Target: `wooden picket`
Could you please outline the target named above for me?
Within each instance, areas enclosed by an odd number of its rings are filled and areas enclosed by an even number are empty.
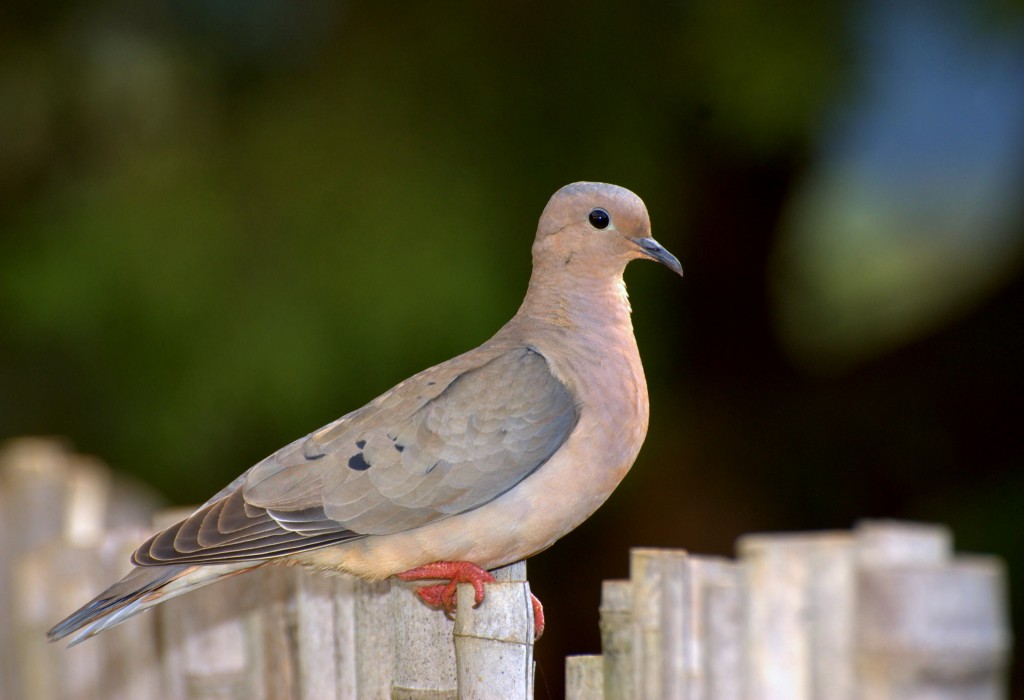
[[[283,567],[263,568],[177,598],[73,648],[44,642],[44,630],[127,571],[129,552],[153,530],[183,517],[187,509],[156,510],[156,500],[140,488],[128,486],[97,461],[75,455],[56,441],[26,438],[7,444],[0,457],[0,697],[39,700],[343,700],[525,699],[533,697],[533,617],[524,563],[500,569],[483,605],[473,609],[471,587],[461,585],[456,620],[425,606],[412,593],[412,585],[396,581],[370,583]],[[568,658],[566,696],[570,700],[995,700],[1005,699],[1011,646],[1005,567],[996,557],[953,555],[952,534],[943,526],[867,520],[848,532],[760,534],[740,538],[737,560],[691,555],[681,550],[633,549],[630,580],[604,582],[600,610],[602,654]]]
[[[886,521],[864,521],[849,532],[762,534],[741,537],[738,561],[690,555],[681,550],[632,550],[630,581],[605,581],[601,609],[602,663],[591,656],[567,659],[568,700],[953,700],[1000,700],[1005,698],[1011,647],[1005,567],[997,557],[953,555],[951,533],[942,526]],[[586,681],[577,680],[582,672],[592,676]]]

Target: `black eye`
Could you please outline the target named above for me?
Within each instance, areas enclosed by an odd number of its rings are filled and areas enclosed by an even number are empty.
[[[593,227],[597,229],[603,229],[607,228],[610,222],[609,214],[603,209],[598,208],[593,210],[589,213],[588,220]]]

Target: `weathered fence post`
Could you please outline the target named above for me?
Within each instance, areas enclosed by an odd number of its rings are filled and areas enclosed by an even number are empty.
[[[8,444],[3,451],[0,481],[4,504],[0,518],[7,542],[0,564],[0,612],[8,622],[3,637],[9,651],[8,665],[0,675],[0,692],[4,697],[63,700],[154,697],[159,691],[155,636],[150,625],[112,631],[101,644],[85,645],[68,650],[45,643],[43,634],[58,618],[94,595],[103,586],[127,572],[127,554],[145,531],[138,527],[110,527],[112,513],[146,512],[149,505],[145,497],[133,496],[140,503],[123,509],[122,497],[113,492],[111,472],[95,460],[72,455],[56,442],[25,438]]]
[[[744,628],[746,612],[741,572],[734,563],[727,574],[708,582],[705,594],[706,601],[703,612],[706,635],[705,700],[744,700],[744,670],[746,666],[746,648],[744,644]]]
[[[486,585],[486,597],[479,608],[474,608],[474,590],[469,584],[460,584],[458,588],[458,608],[454,629],[458,684],[458,697],[462,700],[488,700],[493,697],[508,700],[533,700],[534,663],[533,659],[534,623],[530,589],[526,579],[526,563],[519,562],[494,571],[497,582]]]
[[[603,581],[600,609],[600,626],[603,655],[603,691],[605,700],[630,700],[634,697],[633,682],[633,597],[632,582],[628,580]]]
[[[720,628],[724,621],[718,617],[711,618],[712,590],[721,585],[738,587],[738,566],[722,557],[690,556],[687,571],[690,581],[688,589],[689,596],[686,602],[687,611],[684,632],[685,653],[683,682],[685,689],[683,696],[688,700],[707,700],[711,697],[712,675],[712,665],[722,650],[714,645],[711,624]]]
[[[631,552],[630,570],[633,583],[633,625],[634,693],[637,700],[672,700],[683,698],[682,678],[685,666],[684,662],[685,646],[683,639],[689,585],[687,552],[681,550],[635,549]]]
[[[865,570],[860,577],[862,603],[857,642],[862,684],[861,697],[865,700],[957,700],[964,697],[973,700],[997,700],[1006,696],[1006,672],[1010,643],[1005,621],[1005,573],[1000,562],[986,557],[958,558],[943,568],[926,566]]]
[[[393,581],[391,595],[394,630],[394,667],[391,700],[434,700],[468,698],[505,697],[488,689],[488,684],[499,682],[492,674],[507,671],[507,689],[514,694],[507,697],[532,697],[532,667],[533,621],[528,586],[525,582],[525,563],[520,562],[493,572],[498,582],[487,585],[487,596],[479,609],[462,603],[466,592],[459,591],[459,609],[462,622],[450,620],[442,612],[424,605],[413,592],[418,584]],[[465,667],[475,669],[459,675],[456,653],[460,646]],[[487,665],[499,657],[503,666],[497,669]]]
[[[988,557],[952,557],[952,538],[947,527],[867,520],[850,532],[749,535],[739,540],[740,563],[686,554],[678,550],[634,549],[631,554],[631,581],[606,581],[602,590],[601,621],[605,698],[682,698],[700,700],[993,700],[1005,697],[1005,676],[1010,647],[1004,570],[999,560]],[[589,659],[568,659],[574,687],[583,683]],[[631,642],[624,645],[619,624],[632,616]]]
[[[854,582],[853,542],[849,533],[825,532],[799,535],[781,534],[744,536],[739,542],[741,560],[745,573],[747,613],[746,635],[747,657],[747,696],[764,700],[810,700],[820,698],[835,700],[853,700],[853,671],[851,664]]]
[[[683,550],[634,549],[631,556],[633,637],[632,642],[632,691],[636,698],[694,700],[703,700],[709,696],[711,663],[720,649],[709,644],[708,625],[709,593],[715,585],[736,585],[737,567],[723,558],[687,555]],[[621,679],[607,678],[605,688],[611,688],[613,696],[634,697]],[[614,673],[611,662],[605,661],[608,674]],[[721,621],[717,616],[713,622],[721,630]],[[727,657],[720,657],[721,663],[728,663]]]
[[[856,540],[856,557],[858,567],[901,566],[922,564],[929,565],[939,565],[949,562],[953,556],[953,546],[952,533],[943,525],[885,520],[865,520],[856,524],[853,533]]]
[[[392,700],[457,700],[457,680],[453,636],[454,622],[441,611],[431,608],[418,599],[414,592],[417,584],[393,580],[390,595],[393,625],[393,661],[391,695]]]
[[[244,604],[249,594],[247,587],[257,585],[259,571],[245,575],[246,579],[230,578],[162,604],[158,609],[165,635],[164,642],[169,653],[165,657],[165,687],[172,700],[263,700],[263,674],[259,630],[252,611],[247,611]]]
[[[348,700],[530,699],[533,694],[533,614],[523,563],[499,570],[482,606],[473,608],[471,586],[459,586],[459,612],[454,622],[415,597],[415,583],[369,583],[271,565],[172,600],[72,649],[44,643],[44,630],[128,570],[128,553],[151,532],[138,523],[151,512],[149,497],[125,488],[99,463],[78,457],[47,441],[23,439],[0,450],[0,620],[0,697],[39,700]],[[848,532],[750,535],[739,540],[739,563],[672,550],[637,549],[631,555],[631,581],[605,581],[600,611],[603,655],[566,659],[569,700],[683,699],[696,700],[1004,700],[1011,643],[1005,566],[993,557],[954,556],[950,531],[942,526],[867,520]],[[184,509],[160,514],[155,526],[164,527],[192,512]]]
[[[355,676],[355,637],[350,628],[355,592],[355,582],[338,577],[293,571],[298,675],[298,697],[302,700],[332,699],[346,696],[357,697],[358,687]],[[339,635],[347,642],[343,648],[339,643]],[[342,610],[348,614],[346,619],[339,614]]]
[[[578,655],[566,657],[565,676],[566,680],[565,693],[566,700],[604,700],[604,662],[601,655]]]
[[[368,700],[385,700],[391,696],[391,671],[393,663],[392,625],[390,615],[390,582],[370,583],[342,577],[294,571],[297,584],[296,598],[299,686],[301,700],[364,698]]]
[[[22,556],[60,538],[64,534],[67,464],[68,455],[63,446],[51,440],[23,438],[6,443],[0,453],[0,486],[3,492],[0,514],[0,545],[0,620],[11,621],[24,613],[17,601],[18,591],[14,590],[15,573]],[[32,665],[26,666],[19,636],[23,632],[13,631],[0,635],[0,696],[14,698],[27,697],[23,683],[36,676]],[[34,613],[45,614],[46,603],[33,598]],[[54,678],[38,679],[40,683],[55,682]],[[41,656],[46,650],[35,649]]]

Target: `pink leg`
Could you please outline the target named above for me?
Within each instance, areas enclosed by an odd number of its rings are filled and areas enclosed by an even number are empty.
[[[531,600],[533,609],[534,621],[534,641],[538,640],[542,635],[545,627],[545,620],[543,607],[539,599],[531,593]]]
[[[455,597],[458,583],[469,583],[473,586],[475,605],[480,605],[484,598],[484,584],[494,582],[494,577],[487,571],[469,562],[439,561],[398,573],[397,577],[405,581],[434,580],[448,580],[448,582],[420,587],[415,591],[425,603],[431,606],[444,609],[447,614],[453,614],[456,606]],[[545,621],[543,608],[539,600],[531,594],[531,601],[534,615],[535,639],[539,639],[545,627]]]
[[[470,583],[474,589],[474,599],[477,606],[484,600],[484,583],[490,583],[495,581],[494,577],[487,571],[469,562],[439,561],[396,574],[401,580],[410,581],[438,579],[447,579],[450,583],[421,587],[415,592],[429,605],[442,608],[450,615],[455,611],[455,597],[458,583]]]

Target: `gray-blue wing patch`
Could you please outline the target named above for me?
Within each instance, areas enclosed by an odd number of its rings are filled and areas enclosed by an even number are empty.
[[[506,492],[543,465],[566,440],[578,421],[578,410],[567,388],[552,375],[545,359],[532,348],[522,347],[495,354],[481,366],[459,372],[449,362],[424,371],[362,408],[283,448],[253,468],[232,492],[210,502],[186,520],[154,536],[134,554],[138,565],[207,564],[273,557],[316,548],[367,535],[400,532],[475,508]]]
[[[399,421],[375,422],[371,418],[345,436],[332,455],[333,467],[323,475],[323,506],[326,514],[352,531],[370,534],[399,532],[480,506],[507,491],[545,463],[566,440],[578,421],[578,410],[567,388],[552,375],[545,358],[531,348],[516,348],[456,377],[439,395]]]

